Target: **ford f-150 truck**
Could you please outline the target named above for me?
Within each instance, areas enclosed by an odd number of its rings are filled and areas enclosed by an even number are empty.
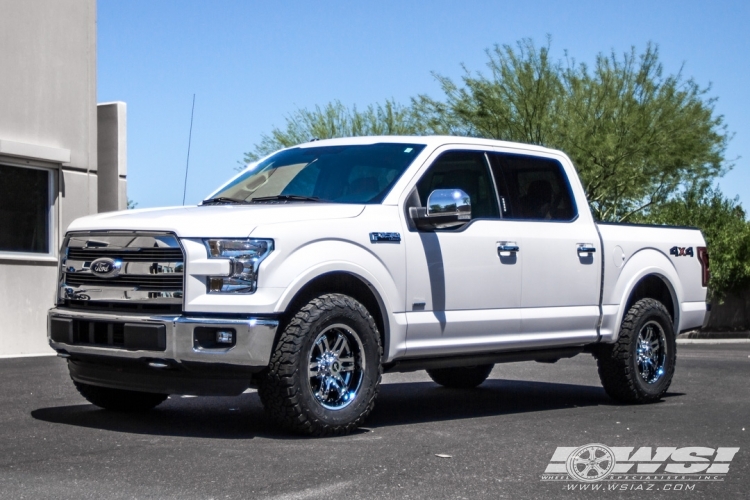
[[[564,153],[536,146],[462,137],[364,137],[316,141],[279,151],[246,168],[198,205],[105,213],[78,219],[70,226],[62,244],[56,305],[49,313],[49,343],[67,363],[73,382],[86,400],[105,409],[124,411],[150,410],[172,394],[237,395],[254,386],[271,418],[290,431],[316,435],[345,434],[361,424],[373,408],[383,372],[423,370],[437,383],[450,388],[472,388],[484,382],[496,362],[520,361],[552,362],[586,352],[595,355],[605,392],[620,402],[643,403],[657,401],[670,385],[676,364],[676,333],[703,325],[710,262],[701,232],[695,229],[596,223],[573,165]]]

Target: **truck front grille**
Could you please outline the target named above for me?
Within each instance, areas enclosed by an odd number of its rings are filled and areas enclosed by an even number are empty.
[[[108,310],[119,312],[148,312],[153,314],[181,312],[184,292],[184,253],[175,235],[164,233],[127,232],[109,233],[71,233],[66,239],[60,273],[59,305],[77,309]]]
[[[108,279],[82,274],[68,274],[66,277],[66,283],[73,286],[115,286],[129,286],[136,287],[140,290],[165,291],[169,291],[182,290],[183,279],[182,275],[176,275],[164,277],[156,275],[132,275],[120,276]]]
[[[180,262],[184,259],[180,248],[155,248],[125,249],[112,249],[95,247],[90,249],[86,248],[69,248],[67,257],[72,260],[76,260],[83,261],[101,257],[126,258],[131,262],[151,262],[155,260],[175,262]]]
[[[64,306],[71,309],[84,310],[95,312],[130,313],[149,315],[178,315],[182,313],[182,307],[181,303],[166,303],[143,301],[132,301],[128,302],[124,301],[116,302],[96,302],[80,300],[73,300],[65,299]]]

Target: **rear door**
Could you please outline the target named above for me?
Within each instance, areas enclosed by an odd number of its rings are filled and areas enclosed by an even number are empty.
[[[497,184],[504,222],[515,224],[519,242],[518,254],[523,263],[523,273],[521,289],[521,331],[528,340],[537,340],[545,346],[560,345],[596,339],[599,316],[601,253],[598,234],[587,206],[577,206],[565,169],[558,159],[538,154],[490,153],[493,174]]]

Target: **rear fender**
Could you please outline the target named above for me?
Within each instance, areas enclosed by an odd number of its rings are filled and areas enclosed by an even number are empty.
[[[603,313],[601,329],[601,341],[607,343],[615,343],[619,336],[620,326],[627,311],[625,309],[633,292],[641,280],[646,277],[652,275],[659,277],[666,285],[670,292],[674,306],[674,329],[678,333],[680,321],[680,306],[683,295],[682,284],[676,269],[670,259],[659,250],[652,248],[646,248],[635,253],[624,266],[615,285],[610,293],[604,297],[602,309]]]

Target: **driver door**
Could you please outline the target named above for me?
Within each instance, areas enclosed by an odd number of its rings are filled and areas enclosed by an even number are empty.
[[[516,244],[518,237],[512,224],[500,218],[497,196],[487,156],[483,151],[452,150],[442,153],[419,180],[415,189],[421,205],[425,205],[429,194],[436,189],[461,189],[469,195],[472,213],[470,223],[455,229],[429,231],[419,231],[411,225],[405,236],[407,256],[407,322],[406,357],[450,355],[494,349],[501,343],[506,343],[521,331],[521,308],[522,256],[514,252],[500,251],[500,246]]]

